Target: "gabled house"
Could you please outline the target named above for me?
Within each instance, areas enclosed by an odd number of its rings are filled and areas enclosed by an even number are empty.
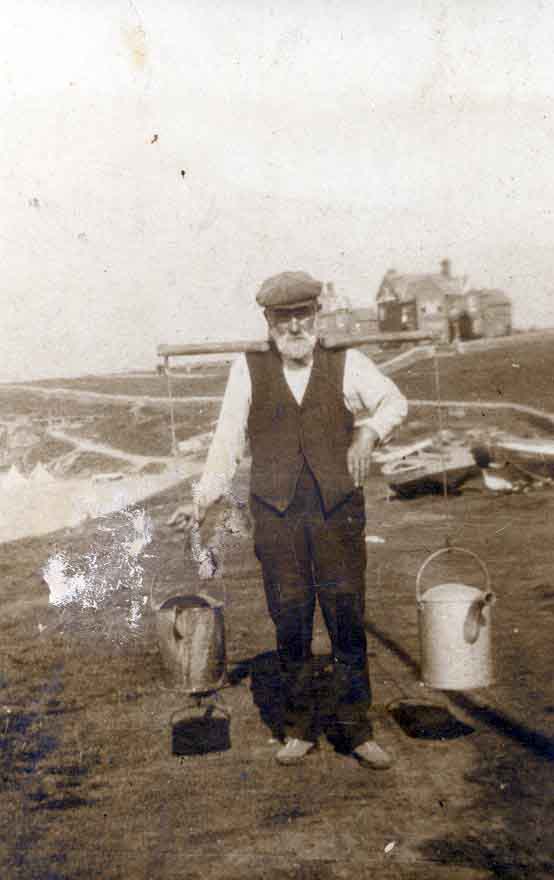
[[[385,332],[397,332],[403,330],[426,330],[444,341],[508,335],[512,327],[512,304],[509,296],[499,289],[467,289],[467,277],[452,277],[449,260],[442,260],[440,274],[411,274],[401,275],[390,269],[385,275],[376,296],[379,330]]]
[[[387,271],[379,288],[376,298],[379,330],[383,332],[393,332],[417,330],[425,330],[446,341],[457,335],[457,323],[463,302],[466,278],[452,277],[449,260],[442,260],[440,273],[408,274],[399,274],[393,269]]]

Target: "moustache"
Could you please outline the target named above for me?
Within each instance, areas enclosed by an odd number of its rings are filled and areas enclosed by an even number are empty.
[[[298,341],[303,342],[311,342],[315,341],[315,336],[309,334],[304,332],[295,334],[287,333],[281,337],[282,341],[287,342],[293,343]]]
[[[276,340],[277,347],[281,355],[297,360],[302,361],[311,356],[316,345],[317,337],[306,333],[295,335],[287,334]]]

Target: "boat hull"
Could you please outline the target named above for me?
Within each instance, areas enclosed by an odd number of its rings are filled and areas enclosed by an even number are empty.
[[[403,497],[411,497],[422,494],[435,494],[444,492],[446,486],[447,492],[455,491],[471,477],[479,473],[479,469],[471,453],[465,449],[458,449],[453,451],[445,450],[442,456],[435,454],[429,455],[421,454],[406,458],[382,467],[382,474],[388,485],[395,493]]]
[[[508,439],[495,439],[485,445],[485,449],[491,461],[498,465],[512,465],[530,476],[540,479],[554,479],[554,443],[548,441],[540,442],[516,438]]]

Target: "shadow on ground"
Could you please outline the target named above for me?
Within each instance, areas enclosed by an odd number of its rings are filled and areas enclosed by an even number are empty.
[[[480,823],[463,836],[450,835],[426,840],[418,846],[419,854],[430,864],[488,871],[491,876],[502,880],[543,879],[554,875],[554,851],[548,849],[552,839],[550,813],[546,808],[554,796],[554,776],[551,765],[554,760],[554,740],[498,709],[485,705],[467,693],[448,692],[448,702],[486,732],[475,742],[478,755],[477,764],[464,778],[477,789],[471,808],[476,817],[485,815],[493,803],[497,817],[494,827],[485,827]],[[412,656],[387,632],[368,622],[365,629],[413,671],[419,674],[419,666]],[[408,735],[413,735],[414,716],[418,725],[422,717],[406,710],[410,703],[399,702],[391,714]],[[463,735],[476,729],[450,716]]]
[[[276,740],[284,737],[284,710],[280,683],[279,660],[277,653],[273,651],[263,653],[244,660],[235,666],[229,677],[231,685],[236,685],[249,677],[253,701],[259,712],[261,719]],[[343,745],[336,733],[334,723],[334,680],[330,655],[320,655],[313,658],[313,693],[315,704],[315,712],[314,733],[316,737],[325,736],[340,751]]]

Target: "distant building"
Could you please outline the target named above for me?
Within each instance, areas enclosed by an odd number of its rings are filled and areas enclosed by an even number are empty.
[[[451,276],[450,260],[442,260],[440,273],[432,274],[399,274],[392,268],[385,275],[376,296],[379,329],[383,332],[390,332],[422,330],[427,331],[447,341],[455,335],[455,326],[463,298],[466,279]]]
[[[353,308],[347,296],[337,294],[333,283],[327,282],[320,298],[321,310],[318,316],[318,330],[321,337],[334,337],[340,339],[344,338],[361,337],[378,333],[376,309],[369,307]]]
[[[338,293],[333,282],[327,282],[323,284],[323,288],[319,298],[319,303],[321,310],[321,314],[327,314],[334,313],[338,311],[347,311],[351,309],[351,303],[349,298],[344,294]]]
[[[399,274],[393,268],[385,274],[376,296],[379,331],[392,332],[418,330],[427,331],[446,342],[461,337],[504,335],[511,331],[511,301],[502,291],[467,291],[467,278],[452,276],[450,261],[446,259],[441,262],[441,272],[434,274]],[[484,319],[485,301],[490,304],[486,307],[489,318]],[[484,294],[496,294],[489,298]]]
[[[510,299],[503,291],[496,289],[471,289],[464,296],[464,307],[459,317],[460,338],[467,339],[485,337],[496,337],[509,335],[512,330],[512,304]]]
[[[351,310],[350,315],[350,332],[352,336],[358,337],[370,335],[375,335],[378,331],[377,312],[375,308],[369,307],[359,307]]]

